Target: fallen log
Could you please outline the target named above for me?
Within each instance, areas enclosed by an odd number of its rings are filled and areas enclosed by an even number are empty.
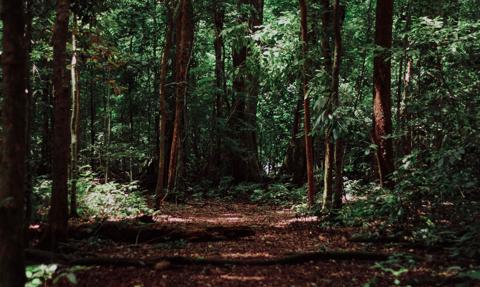
[[[346,260],[365,261],[387,261],[391,254],[356,251],[324,251],[305,253],[300,253],[281,257],[273,258],[239,259],[208,258],[179,256],[166,256],[142,259],[134,258],[118,258],[104,257],[76,258],[64,255],[42,251],[26,249],[26,257],[28,262],[32,262],[32,259],[37,260],[37,263],[42,263],[42,259],[51,263],[56,263],[76,266],[113,266],[124,267],[128,266],[139,267],[154,267],[160,263],[164,266],[179,266],[202,265],[225,266],[233,265],[238,266],[262,266],[300,264],[312,261],[324,261],[337,260],[342,261]]]
[[[223,226],[189,227],[181,227],[161,226],[154,224],[135,225],[135,224],[112,222],[104,222],[104,223],[93,225],[83,225],[70,230],[70,237],[76,239],[83,239],[96,236],[105,239],[109,239],[117,242],[138,244],[139,243],[156,243],[182,240],[190,242],[210,242],[232,240],[255,235],[255,231],[251,227],[245,226]]]

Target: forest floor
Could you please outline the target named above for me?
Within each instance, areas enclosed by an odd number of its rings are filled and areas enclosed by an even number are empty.
[[[203,204],[179,205],[167,204],[148,226],[156,228],[171,227],[186,230],[197,230],[209,227],[235,228],[250,227],[256,234],[231,240],[199,241],[180,240],[155,243],[124,243],[96,238],[71,240],[66,246],[75,254],[101,257],[146,259],[162,256],[183,256],[195,258],[208,258],[242,260],[259,259],[266,260],[290,255],[322,251],[355,251],[404,255],[381,262],[354,259],[308,260],[303,263],[281,264],[265,266],[249,265],[217,265],[201,264],[175,265],[168,262],[160,262],[153,267],[98,266],[75,270],[75,274],[78,284],[72,285],[64,279],[48,286],[109,286],[113,287],[168,286],[480,286],[478,281],[467,281],[458,276],[459,267],[470,263],[454,261],[445,248],[427,248],[390,243],[359,243],[350,241],[353,234],[364,233],[365,229],[348,227],[323,227],[315,216],[299,216],[289,209],[262,205],[211,202]],[[66,266],[57,273],[69,272]],[[86,222],[73,222],[78,226]]]

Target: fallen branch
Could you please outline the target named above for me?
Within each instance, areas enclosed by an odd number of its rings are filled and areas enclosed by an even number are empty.
[[[257,259],[244,259],[240,260],[234,259],[206,258],[179,256],[167,256],[143,259],[133,258],[116,258],[102,257],[80,258],[73,258],[68,256],[42,251],[27,249],[26,254],[27,259],[30,263],[34,259],[42,262],[57,263],[69,265],[92,266],[115,266],[154,267],[161,262],[163,267],[172,265],[177,266],[202,265],[225,266],[231,265],[242,266],[266,266],[277,265],[300,264],[312,261],[347,260],[366,261],[386,261],[390,256],[389,254],[357,251],[325,251],[306,253],[301,253],[277,258]]]

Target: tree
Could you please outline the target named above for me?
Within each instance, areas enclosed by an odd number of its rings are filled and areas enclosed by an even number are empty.
[[[43,245],[55,249],[59,243],[67,238],[68,216],[68,170],[70,138],[70,107],[69,80],[66,67],[67,67],[66,45],[68,37],[69,5],[69,0],[58,0],[56,4],[56,17],[53,41],[54,49],[53,72],[54,100],[54,136],[53,141],[55,147],[52,152],[52,167],[53,179],[51,203],[49,214],[48,226],[43,241]]]
[[[177,29],[176,34],[176,55],[175,76],[176,90],[175,115],[173,135],[170,156],[170,160],[168,178],[168,189],[171,191],[175,187],[181,189],[181,184],[184,166],[182,161],[183,143],[184,132],[183,127],[185,103],[185,97],[187,96],[188,80],[188,73],[193,46],[194,34],[193,9],[191,0],[180,0],[179,5],[179,10],[176,16]]]
[[[389,188],[393,188],[394,184],[391,178],[394,168],[392,133],[391,93],[391,61],[389,56],[392,45],[393,5],[393,0],[377,1],[376,14],[376,22],[375,43],[380,51],[375,55],[374,62],[374,95],[373,108],[374,118],[373,141],[377,147],[376,154],[380,184],[384,187]]]
[[[338,109],[340,105],[339,85],[340,83],[340,72],[342,56],[342,43],[341,28],[343,20],[344,10],[343,6],[340,5],[340,0],[335,0],[333,9],[334,13],[333,20],[334,42],[334,58],[332,70],[332,84],[331,88],[333,101],[336,109]],[[335,176],[335,187],[332,200],[334,209],[341,209],[343,192],[343,167],[344,143],[342,138],[336,138],[334,146]]]
[[[308,17],[308,13],[306,0],[300,0],[300,11],[301,29],[302,49],[302,53],[304,62],[302,74],[303,82],[303,97],[304,119],[305,148],[306,152],[306,160],[308,188],[308,201],[309,207],[313,205],[316,192],[313,171],[313,142],[311,134],[310,104],[309,94],[308,96],[309,89],[308,66],[309,68],[308,57]]]
[[[232,108],[231,115],[228,120],[228,124],[231,134],[229,139],[233,141],[230,150],[230,157],[231,175],[237,182],[248,181],[255,182],[260,180],[260,168],[258,160],[258,152],[256,132],[256,117],[258,93],[258,75],[252,74],[251,67],[248,66],[248,61],[252,55],[252,51],[250,47],[246,36],[255,31],[256,27],[262,23],[263,15],[263,1],[259,0],[238,0],[237,5],[238,14],[237,23],[242,29],[241,35],[237,35],[237,41],[232,49],[232,60],[235,73],[233,81],[233,93],[234,101]]]
[[[156,206],[158,209],[164,196],[165,181],[167,174],[167,152],[166,146],[168,114],[167,113],[167,94],[166,85],[167,80],[168,64],[173,43],[174,27],[172,4],[169,0],[166,3],[166,10],[167,26],[165,35],[165,39],[160,71],[160,85],[159,94],[160,108],[159,131],[159,161],[156,188]]]
[[[27,107],[26,78],[27,66],[26,47],[24,35],[25,31],[25,20],[24,1],[10,0],[2,1],[3,41],[2,66],[3,72],[3,95],[4,99],[2,113],[3,124],[2,137],[0,148],[0,286],[11,287],[19,287],[24,286],[25,276],[24,256],[23,252],[24,244],[24,220],[25,216],[24,207],[24,187],[26,167],[25,161],[27,116],[26,111]]]
[[[77,208],[77,192],[78,170],[79,143],[80,137],[79,133],[80,131],[80,88],[79,84],[80,80],[80,74],[78,66],[78,59],[77,40],[76,38],[79,31],[78,28],[76,15],[73,15],[72,47],[71,70],[71,87],[72,107],[72,111],[70,124],[71,134],[70,157],[70,177],[71,181],[70,200],[70,217],[78,217]]]

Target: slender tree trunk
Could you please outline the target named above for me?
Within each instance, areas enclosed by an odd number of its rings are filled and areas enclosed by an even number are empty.
[[[68,35],[69,5],[69,0],[58,0],[56,6],[56,19],[53,39],[54,47],[53,74],[54,96],[54,137],[53,139],[55,148],[52,153],[53,175],[53,181],[51,203],[48,226],[45,236],[42,243],[52,249],[56,249],[59,242],[66,240],[67,236],[68,218],[68,170],[70,138],[70,110],[69,81],[66,67],[67,63],[66,46]]]
[[[185,100],[187,94],[188,82],[188,70],[190,62],[193,45],[194,32],[193,13],[193,9],[191,0],[180,0],[179,7],[179,11],[176,19],[177,25],[177,29],[176,38],[177,42],[176,49],[176,66],[175,70],[176,94],[175,113],[174,128],[170,156],[170,160],[168,178],[168,190],[171,191],[179,182],[177,179],[177,174],[183,175],[183,171],[177,171],[177,164],[182,154],[181,152],[183,149],[182,142]]]
[[[168,113],[167,115],[166,85],[168,69],[168,64],[173,43],[174,25],[172,7],[172,2],[167,2],[167,27],[165,36],[165,40],[162,58],[161,62],[159,98],[160,104],[159,134],[159,162],[156,187],[156,207],[159,208],[164,197],[165,181],[167,175],[166,168],[167,161],[166,159],[167,149],[166,143],[167,131]]]
[[[392,133],[391,96],[391,69],[390,50],[392,46],[393,7],[393,0],[384,0],[382,1],[377,1],[376,14],[376,23],[375,44],[385,50],[375,55],[374,62],[374,85],[375,89],[374,98],[374,123],[373,138],[374,142],[377,146],[377,150],[378,172],[381,186],[392,189],[395,186],[391,176],[394,170],[393,146],[391,137]]]
[[[27,109],[26,145],[26,160],[25,193],[25,212],[26,216],[25,223],[25,228],[27,231],[32,218],[32,203],[33,181],[33,162],[31,158],[32,154],[32,141],[31,136],[35,112],[35,103],[33,98],[32,81],[33,68],[30,56],[32,49],[32,23],[33,19],[32,10],[32,0],[25,0],[25,7],[26,10],[25,15],[26,26],[25,35],[25,42],[27,57],[26,73]],[[25,237],[27,246],[29,238]]]
[[[2,140],[0,148],[0,286],[11,287],[20,287],[25,285],[25,270],[23,249],[24,245],[24,219],[25,215],[24,206],[24,185],[26,168],[25,164],[26,144],[25,132],[27,123],[26,114],[27,103],[26,82],[27,63],[24,33],[25,29],[24,1],[10,0],[3,0],[1,13],[3,24],[3,47],[2,60],[3,82],[2,88],[4,97],[2,114],[3,124]]]
[[[92,72],[90,70],[89,85],[90,109],[90,143],[91,147],[90,164],[92,169],[95,169],[95,136],[96,138],[95,131],[95,127],[96,109],[94,93],[94,84]]]
[[[332,86],[331,88],[333,101],[336,109],[340,108],[340,96],[339,92],[340,72],[343,49],[342,44],[341,30],[343,21],[344,9],[340,4],[340,0],[335,0],[334,3],[333,30],[334,34],[334,60],[332,70]],[[335,187],[332,200],[334,209],[340,209],[342,205],[343,185],[343,168],[344,146],[344,142],[342,138],[336,138],[334,146],[335,176]]]
[[[77,208],[77,191],[78,169],[78,159],[79,143],[80,135],[79,137],[80,125],[80,88],[79,86],[80,76],[78,68],[78,55],[76,38],[78,31],[77,20],[75,15],[73,15],[72,48],[71,71],[71,92],[72,100],[71,129],[71,137],[70,154],[71,158],[70,169],[71,188],[70,193],[70,217],[78,217]]]
[[[224,41],[222,33],[224,26],[225,11],[221,0],[214,0],[214,10],[213,14],[215,34],[214,46],[215,52],[215,76],[216,80],[215,85],[216,89],[215,96],[215,107],[214,112],[213,127],[215,138],[215,144],[212,150],[213,166],[211,167],[209,172],[215,175],[217,181],[220,173],[219,169],[221,169],[221,157],[223,153],[222,144],[222,136],[220,128],[220,119],[224,116],[223,112],[224,108],[224,101],[226,97],[225,72],[224,57],[225,59]],[[210,170],[215,169],[215,171]]]
[[[104,142],[105,150],[105,166],[104,183],[108,183],[109,178],[110,166],[110,152],[111,130],[111,118],[112,114],[111,103],[111,87],[107,86],[107,92],[106,90],[107,96],[105,110],[105,138]]]
[[[322,210],[329,210],[331,206],[333,193],[334,147],[331,128],[327,126],[325,132],[324,145],[325,149],[324,158],[323,199]],[[332,62],[330,38],[331,30],[331,18],[332,13],[329,0],[321,0],[322,12],[322,36],[321,43],[326,75],[332,76],[333,63]],[[331,117],[333,108],[331,85],[332,79],[327,79],[326,83],[327,91],[327,99],[325,109],[325,114],[329,117]]]
[[[314,205],[316,191],[315,186],[313,170],[313,142],[311,134],[310,105],[310,100],[308,96],[309,86],[308,63],[307,58],[308,60],[308,18],[307,5],[306,0],[300,0],[301,37],[303,47],[302,49],[304,64],[302,75],[303,79],[303,96],[304,118],[304,126],[305,142],[307,174],[308,190],[307,196],[309,205],[310,207]]]

